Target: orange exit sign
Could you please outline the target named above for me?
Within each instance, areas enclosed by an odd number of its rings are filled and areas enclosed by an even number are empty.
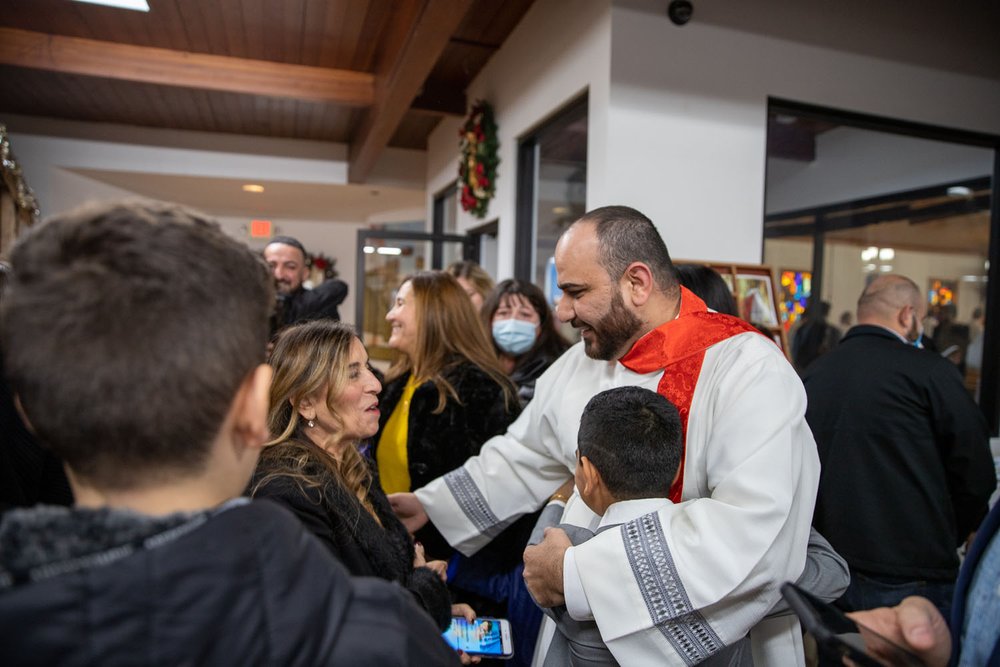
[[[251,238],[270,238],[272,235],[272,223],[268,220],[252,220],[250,226],[250,234]]]

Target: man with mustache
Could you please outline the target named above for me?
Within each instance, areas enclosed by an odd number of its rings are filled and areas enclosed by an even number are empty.
[[[805,394],[797,376],[775,344],[741,320],[709,311],[698,297],[681,287],[663,240],[650,220],[629,207],[615,206],[593,210],[571,225],[556,245],[555,260],[563,296],[556,310],[558,317],[581,330],[582,342],[565,353],[538,381],[534,399],[504,435],[493,438],[462,467],[412,494],[398,494],[390,498],[411,531],[429,521],[458,549],[472,554],[515,517],[538,508],[573,473],[579,419],[588,400],[600,391],[630,384],[660,392],[680,409],[684,434],[681,472],[668,493],[673,504],[572,548],[564,532],[550,528],[543,543],[525,550],[525,583],[543,606],[565,605],[576,620],[595,620],[609,649],[620,664],[694,664],[725,651],[751,632],[754,657],[765,664],[801,665],[801,637],[795,617],[784,616],[759,623],[779,598],[779,583],[796,579],[803,570],[819,470],[814,442],[804,419]],[[595,530],[599,520],[573,493],[561,521]]]
[[[263,250],[264,258],[271,270],[275,283],[277,303],[271,324],[272,336],[282,327],[302,321],[325,318],[340,320],[338,307],[348,295],[348,286],[343,281],[331,278],[310,290],[304,289],[303,284],[309,272],[304,246],[295,238],[288,236],[277,236]]]

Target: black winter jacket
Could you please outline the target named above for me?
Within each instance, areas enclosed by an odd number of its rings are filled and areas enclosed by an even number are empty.
[[[309,487],[287,476],[277,476],[266,480],[253,494],[258,498],[268,498],[285,506],[295,514],[307,529],[315,535],[347,569],[352,575],[376,577],[396,582],[408,588],[444,632],[451,620],[451,600],[447,587],[433,571],[424,567],[414,569],[414,548],[412,539],[403,525],[395,515],[376,477],[369,489],[367,497],[378,517],[381,526],[352,494],[348,493],[319,462],[308,472],[324,482],[321,488]],[[274,464],[264,458],[258,466],[251,488],[273,470]]]
[[[458,665],[454,652],[443,642],[435,625],[400,587],[375,579],[353,579],[287,511],[269,502],[234,501],[213,512],[154,517],[124,511],[39,507],[8,512],[0,525],[0,664],[11,665],[420,665]]]
[[[476,366],[466,361],[452,366],[445,371],[444,376],[453,386],[460,400],[460,404],[449,397],[442,413],[433,413],[438,404],[438,392],[433,382],[427,381],[415,389],[409,408],[407,452],[411,489],[415,490],[461,465],[470,457],[478,454],[484,442],[493,436],[503,433],[520,412],[519,405],[507,406],[502,387]],[[386,384],[380,396],[379,438],[385,425],[398,403],[409,377],[408,373]]]
[[[988,500],[996,484],[985,418],[966,390],[954,365],[940,355],[908,345],[891,332],[878,326],[859,325],[852,328],[832,351],[815,361],[802,376],[808,399],[806,418],[818,445],[821,473],[813,523],[854,570],[867,574],[953,581],[959,567],[955,549],[985,517]]]

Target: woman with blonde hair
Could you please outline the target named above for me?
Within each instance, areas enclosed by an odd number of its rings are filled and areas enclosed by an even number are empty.
[[[263,451],[250,487],[252,497],[268,498],[288,507],[354,575],[376,577],[396,581],[410,589],[443,630],[448,626],[452,612],[450,596],[440,576],[444,564],[436,571],[424,566],[423,556],[391,509],[369,461],[360,454],[358,446],[378,431],[380,383],[371,370],[366,349],[350,327],[328,319],[291,326],[279,335],[270,359],[274,372],[268,417],[271,440]],[[467,615],[468,608],[454,610]]]

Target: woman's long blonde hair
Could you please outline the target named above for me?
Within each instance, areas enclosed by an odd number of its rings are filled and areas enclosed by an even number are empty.
[[[324,492],[326,476],[317,472],[317,464],[362,504],[372,516],[377,518],[367,496],[373,480],[370,467],[353,444],[344,448],[339,459],[311,441],[304,431],[304,425],[297,408],[303,399],[326,390],[326,405],[335,420],[340,421],[333,404],[347,385],[351,346],[357,336],[350,326],[330,320],[319,320],[289,327],[280,333],[269,361],[274,370],[269,402],[268,427],[271,439],[264,448],[258,467],[268,471],[256,483],[251,492],[253,496],[262,485],[278,477],[289,477],[303,489],[316,488]]]
[[[399,356],[387,373],[386,380],[391,381],[409,372],[420,382],[431,380],[439,391],[439,401],[434,413],[443,411],[449,397],[462,404],[452,384],[444,376],[444,372],[458,363],[469,362],[476,366],[502,387],[508,408],[517,405],[516,391],[501,367],[492,345],[469,298],[453,276],[443,271],[421,271],[403,280],[402,285],[410,281],[416,313],[416,339],[413,357],[404,353]]]

